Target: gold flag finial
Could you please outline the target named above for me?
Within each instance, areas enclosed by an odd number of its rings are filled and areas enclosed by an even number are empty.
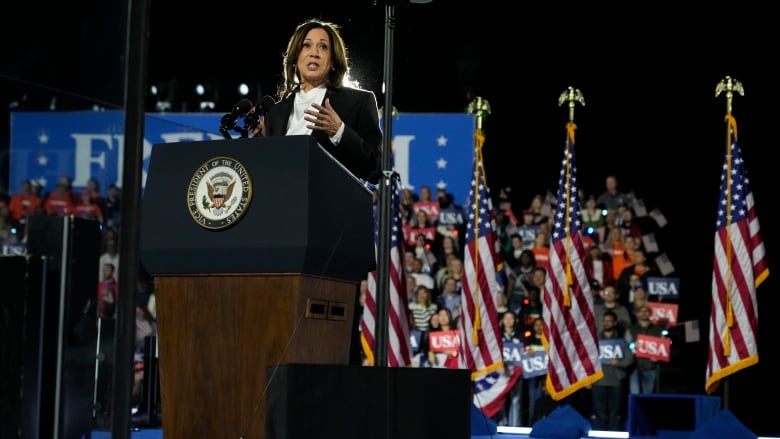
[[[744,89],[741,83],[737,80],[729,76],[727,76],[717,84],[715,92],[715,96],[718,97],[722,92],[726,91],[727,110],[727,114],[731,116],[732,110],[732,104],[734,93],[735,92],[739,93],[740,96],[744,96]]]
[[[574,110],[576,102],[578,102],[584,106],[585,106],[584,96],[579,89],[576,89],[570,86],[560,95],[559,100],[559,106],[563,105],[566,102],[568,102],[569,108],[569,121],[573,123],[574,117]]]
[[[491,113],[491,110],[489,102],[481,97],[477,96],[468,104],[466,111],[470,114],[476,114],[477,118],[476,117],[477,128],[479,131],[483,131],[483,126],[485,118]]]

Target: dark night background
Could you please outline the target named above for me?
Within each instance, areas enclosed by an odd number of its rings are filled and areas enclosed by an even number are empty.
[[[558,106],[558,97],[569,85],[582,91],[586,105],[575,108],[579,187],[598,196],[609,173],[617,176],[622,190],[643,199],[648,209],[659,208],[670,224],[656,232],[661,250],[668,254],[681,281],[680,320],[699,320],[702,341],[675,347],[674,377],[669,378],[683,393],[704,393],[715,213],[726,138],[726,96],[715,97],[715,86],[728,75],[742,82],[746,94],[734,98],[733,107],[769,260],[770,277],[758,290],[760,363],[728,378],[728,408],[755,433],[780,435],[780,429],[770,421],[779,413],[771,398],[780,392],[774,312],[780,303],[776,295],[778,240],[774,187],[777,106],[776,25],[769,9],[734,4],[723,8],[682,10],[680,5],[649,2],[604,6],[560,3],[533,6],[491,0],[456,6],[448,1],[394,6],[392,105],[402,112],[462,112],[474,95],[487,99],[492,109],[486,123],[486,177],[495,195],[500,187],[511,185],[516,209],[523,209],[535,193],[556,192],[568,110]],[[281,73],[281,55],[296,24],[313,16],[339,23],[351,54],[352,76],[384,102],[382,87],[387,8],[368,1],[267,3],[170,1],[150,1],[148,83],[176,80],[183,87],[177,97],[184,101],[195,81],[218,81],[227,89],[242,80],[257,86],[256,95],[273,94]],[[8,104],[27,94],[26,109],[45,110],[51,96],[58,96],[58,110],[123,107],[127,5],[96,0],[71,3],[47,1],[18,4],[3,14],[0,30],[0,121],[0,191],[8,187]],[[239,96],[223,92],[214,111],[227,113]]]

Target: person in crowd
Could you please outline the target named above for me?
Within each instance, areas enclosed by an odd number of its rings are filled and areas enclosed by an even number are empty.
[[[36,208],[43,206],[43,203],[40,197],[33,192],[32,183],[28,180],[26,180],[21,182],[19,191],[11,197],[8,207],[15,222],[21,225],[25,225],[28,217],[34,215]]]
[[[0,245],[9,244],[15,244],[19,242],[19,235],[16,229],[16,224],[7,205],[0,204]]]
[[[641,225],[636,221],[635,216],[633,209],[629,207],[624,207],[620,212],[621,218],[621,222],[620,226],[623,230],[625,236],[634,238],[637,240],[641,240],[643,233]]]
[[[72,194],[69,188],[64,184],[60,183],[55,188],[46,198],[43,205],[46,211],[46,214],[50,216],[67,216],[73,214],[75,206],[73,200]]]
[[[452,234],[444,235],[437,233],[437,237],[440,237],[439,243],[437,247],[436,258],[438,266],[437,270],[447,265],[445,264],[449,255],[453,255],[461,259],[462,259],[462,255],[459,246],[458,240]]]
[[[432,301],[432,295],[430,289],[423,285],[418,285],[415,291],[415,302],[409,304],[409,309],[410,309],[413,321],[413,327],[423,333],[427,336],[427,332],[430,325],[431,316],[436,313],[437,307]]]
[[[103,271],[106,264],[110,263],[114,268],[115,273],[119,273],[119,257],[120,259],[118,243],[114,237],[102,240],[102,247],[103,249],[99,258],[99,278],[102,278]]]
[[[85,189],[79,193],[78,201],[74,204],[73,213],[75,216],[83,218],[90,219],[103,223],[104,221],[103,209],[94,201],[93,194],[89,189]]]
[[[541,301],[541,291],[537,285],[531,285],[526,289],[526,293],[521,310],[520,309],[519,320],[520,328],[523,332],[531,330],[534,321],[542,316],[543,305]]]
[[[502,408],[496,416],[499,425],[516,427],[521,426],[521,421],[523,397],[523,379],[519,377],[509,391],[509,394]],[[522,335],[517,329],[517,320],[514,313],[507,311],[501,314],[499,324],[502,331],[502,337],[503,343],[522,343]],[[512,364],[506,364],[507,374],[511,376],[514,368],[523,366]]]
[[[549,220],[549,216],[544,211],[544,197],[540,194],[536,194],[532,199],[529,208],[531,210],[533,217],[533,224],[539,225],[545,223]]]
[[[631,394],[644,393],[655,393],[657,390],[658,377],[660,365],[657,359],[641,358],[636,358],[636,367],[634,367],[629,377],[629,390]],[[651,309],[649,305],[643,304],[636,309],[636,322],[632,324],[629,328],[631,339],[635,343],[640,334],[657,337],[663,337],[663,328],[651,322]]]
[[[111,263],[106,263],[103,267],[102,277],[98,285],[97,302],[97,317],[103,319],[113,319],[115,316],[115,307],[118,294],[118,283],[115,274],[115,267]]]
[[[520,235],[524,249],[530,249],[533,247],[536,236],[539,232],[540,226],[534,223],[534,212],[530,209],[524,209],[522,217],[522,223],[517,228],[517,234]]]
[[[275,136],[294,135],[311,135],[330,153],[358,178],[376,183],[380,176],[382,134],[380,126],[377,101],[373,92],[344,85],[349,66],[347,49],[337,24],[311,19],[300,23],[289,40],[283,56],[283,80],[278,89],[279,102],[271,108],[253,135]]]
[[[428,352],[428,360],[432,367],[445,368],[458,368],[458,356],[459,354],[457,350],[451,350],[440,352],[429,351]],[[440,331],[454,331],[459,328],[453,319],[449,309],[445,308],[439,308],[436,314],[436,321],[438,325],[438,329],[433,329],[433,323],[434,319],[432,317],[432,327],[429,332]]]
[[[528,398],[528,425],[533,425],[534,422],[540,418],[540,414],[536,408],[538,400],[543,397],[547,375],[543,374],[525,379],[525,384],[527,388]],[[543,343],[543,336],[544,326],[543,319],[540,317],[533,321],[531,332],[524,338],[524,348],[529,355],[541,355],[545,353],[545,349]]]
[[[434,275],[438,268],[438,261],[432,249],[432,243],[428,240],[424,234],[420,233],[415,236],[414,247],[416,257],[423,262],[423,272]]]
[[[608,175],[605,180],[605,190],[600,194],[596,200],[596,204],[604,207],[609,210],[617,210],[621,204],[626,204],[627,198],[625,194],[619,190],[617,177],[613,175]]]
[[[531,250],[526,249],[522,251],[516,261],[510,261],[510,266],[508,272],[508,278],[506,295],[509,309],[519,315],[525,301],[527,294],[527,289],[533,284],[532,279],[534,268],[536,267],[535,256]]]
[[[599,430],[622,430],[621,424],[624,407],[626,374],[628,370],[634,363],[634,355],[627,345],[624,332],[619,328],[617,315],[611,309],[603,312],[601,328],[598,334],[602,363],[603,377],[592,385],[591,391],[593,408],[595,416],[595,428]],[[610,353],[605,349],[606,341],[616,341],[615,348]]]
[[[539,231],[535,237],[534,244],[531,250],[534,254],[537,265],[547,269],[549,268],[550,250],[548,235],[545,232]]]
[[[121,192],[119,188],[116,184],[113,184],[108,187],[106,196],[103,201],[105,222],[106,226],[113,228],[118,230],[121,224]]]
[[[499,194],[498,201],[498,207],[500,211],[504,213],[510,222],[516,226],[521,225],[521,220],[517,218],[512,208],[511,192],[511,188],[507,187],[501,189]]]
[[[638,310],[643,306],[648,305],[649,301],[649,295],[645,286],[641,282],[631,286],[632,297],[628,307],[632,319],[632,323],[637,323],[638,320],[637,315]]]
[[[441,293],[436,298],[436,304],[439,309],[446,308],[449,312],[449,318],[453,324],[458,324],[461,316],[462,300],[462,292],[456,280],[452,277],[447,277],[444,281]]]
[[[614,284],[614,273],[611,260],[608,255],[604,254],[601,248],[598,244],[594,243],[589,246],[588,258],[585,261],[589,280],[594,298],[597,302],[601,302],[601,298],[600,294],[604,287]]]
[[[586,230],[591,227],[594,231],[606,227],[606,220],[603,211],[598,207],[596,199],[592,194],[585,199],[584,207],[581,211],[582,221],[583,219],[582,228]]]
[[[628,266],[622,270],[620,275],[617,280],[616,284],[617,290],[621,297],[620,301],[624,305],[628,305],[630,294],[630,290],[629,281],[633,273],[639,275],[641,282],[646,285],[650,277],[660,277],[660,272],[652,265],[647,260],[645,250],[638,248],[633,251],[631,258],[633,264]]]
[[[632,321],[630,313],[627,307],[619,302],[618,295],[619,294],[614,286],[611,285],[606,287],[602,290],[602,303],[594,304],[594,319],[596,324],[597,332],[599,332],[603,329],[600,324],[604,316],[607,312],[611,312],[615,314],[617,323],[621,330],[627,330]]]

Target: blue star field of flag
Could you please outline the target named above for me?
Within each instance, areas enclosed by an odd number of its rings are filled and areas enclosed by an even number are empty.
[[[565,156],[562,162],[562,167],[560,173],[558,194],[557,195],[557,206],[555,210],[555,215],[553,219],[552,237],[552,242],[559,241],[567,236],[566,230],[568,218],[569,233],[573,234],[579,231],[582,223],[581,214],[578,198],[578,193],[576,177],[577,172],[575,163],[574,144],[567,139]],[[567,162],[568,161],[569,171],[567,174]],[[567,205],[568,200],[568,216],[566,211]],[[565,183],[569,179],[568,184]]]
[[[731,215],[730,219],[732,223],[745,219],[748,212],[747,199],[749,192],[749,183],[744,166],[741,150],[736,142],[733,142],[731,146],[731,168],[729,171],[728,162],[728,158],[724,161],[721,178],[721,183],[716,224],[718,228],[726,226],[727,219],[727,214],[730,208]],[[731,182],[730,195],[728,191],[728,172],[731,171]],[[729,203],[729,194],[731,198]]]
[[[492,232],[491,223],[491,204],[489,190],[485,182],[482,166],[478,166],[474,174],[474,178],[471,183],[471,187],[468,199],[469,215],[466,233],[466,242],[472,242],[479,236],[485,236]],[[476,205],[478,209],[472,209]],[[475,210],[477,210],[478,214],[475,214]]]

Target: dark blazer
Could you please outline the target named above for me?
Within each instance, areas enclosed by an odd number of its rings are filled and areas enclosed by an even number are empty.
[[[324,99],[330,99],[330,103],[346,126],[339,145],[333,145],[326,133],[313,131],[312,134],[322,146],[358,178],[376,183],[381,173],[381,156],[382,134],[379,124],[377,101],[372,91],[347,87],[337,88],[329,86]],[[286,135],[289,117],[293,109],[295,95],[292,94],[271,108],[265,118],[266,129],[269,136],[281,136]]]

